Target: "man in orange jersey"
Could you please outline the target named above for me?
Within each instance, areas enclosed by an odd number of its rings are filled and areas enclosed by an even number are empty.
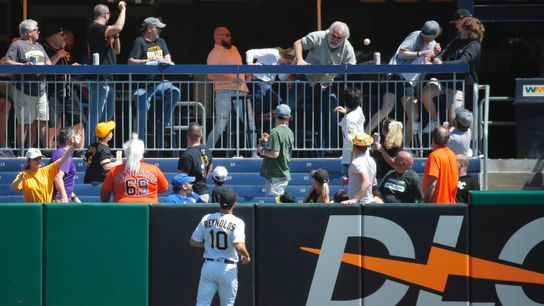
[[[144,144],[142,140],[139,140],[135,133],[132,139],[125,143],[123,147],[125,155],[127,158],[126,162],[111,169],[106,176],[101,188],[101,202],[109,202],[112,191],[114,195],[114,202],[133,203],[158,203],[158,193],[166,192],[168,189],[168,182],[164,175],[159,168],[153,165],[143,162]]]
[[[423,190],[425,203],[437,203],[446,204],[455,203],[457,190],[458,172],[457,160],[455,154],[452,150],[447,147],[450,134],[446,127],[438,126],[432,132],[432,147],[433,151],[429,156],[424,169],[424,174],[422,186]]]

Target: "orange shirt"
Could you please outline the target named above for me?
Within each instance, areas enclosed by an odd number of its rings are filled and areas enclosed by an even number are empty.
[[[209,54],[207,60],[207,65],[241,65],[243,64],[241,56],[237,49],[234,45],[229,49],[216,44]],[[245,82],[245,76],[244,72],[239,74],[208,74],[208,79],[218,81],[214,83],[214,90],[238,90],[244,93],[249,92]]]
[[[59,170],[58,163],[53,163],[42,167],[40,167],[34,174],[28,170],[24,170],[26,173],[26,178],[18,184],[18,188],[23,190],[23,202],[48,203],[52,201],[54,183],[54,179]],[[20,175],[20,172],[16,177],[14,181],[18,179]]]
[[[114,193],[114,202],[131,203],[158,203],[158,193],[168,191],[168,182],[164,175],[159,168],[153,165],[141,162],[139,171],[137,173],[131,172],[126,172],[124,164],[116,166],[109,171],[101,187],[101,192]]]
[[[444,204],[455,203],[458,183],[458,169],[456,157],[453,151],[447,147],[440,147],[442,148],[435,149],[429,156],[424,168],[424,175],[422,185],[423,191],[427,190],[427,186],[430,175],[437,178],[436,186],[434,195],[430,200],[430,202]]]

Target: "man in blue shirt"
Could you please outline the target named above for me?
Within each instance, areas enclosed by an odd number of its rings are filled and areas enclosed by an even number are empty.
[[[184,173],[179,173],[172,179],[173,192],[169,195],[165,201],[166,203],[177,204],[205,203],[198,194],[193,192],[192,185],[196,178],[193,176],[189,176]]]

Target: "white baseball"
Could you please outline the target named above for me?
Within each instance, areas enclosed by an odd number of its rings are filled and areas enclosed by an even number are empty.
[[[369,38],[365,38],[363,41],[363,44],[366,46],[370,45],[371,41]]]

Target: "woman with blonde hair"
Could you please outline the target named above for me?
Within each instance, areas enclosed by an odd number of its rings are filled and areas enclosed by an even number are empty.
[[[330,203],[329,186],[329,175],[326,169],[318,169],[311,171],[311,175],[313,179],[313,183],[312,186],[304,198],[303,203]]]
[[[394,169],[394,159],[403,146],[403,124],[400,122],[387,117],[382,123],[382,127],[381,131],[383,137],[381,142],[375,140],[371,147],[373,151],[372,150],[371,156],[375,159],[377,166],[377,171],[376,178],[382,178],[388,172]]]

